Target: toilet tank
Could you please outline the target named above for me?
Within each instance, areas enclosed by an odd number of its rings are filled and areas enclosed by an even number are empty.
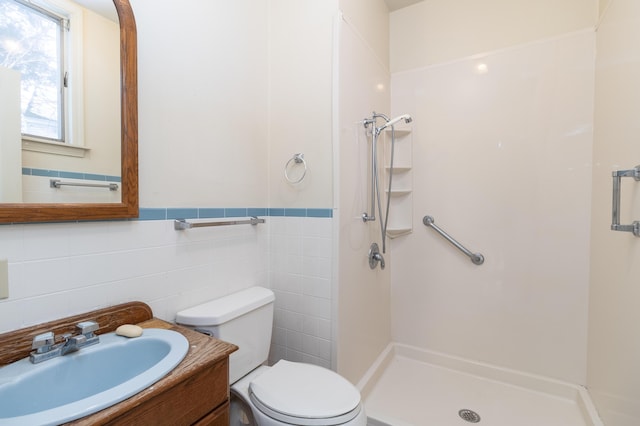
[[[212,335],[217,338],[238,346],[239,350],[231,354],[229,361],[229,380],[232,384],[260,365],[267,361],[268,357],[272,333],[274,294],[271,290],[260,287],[253,287],[195,306],[177,313],[175,323]]]

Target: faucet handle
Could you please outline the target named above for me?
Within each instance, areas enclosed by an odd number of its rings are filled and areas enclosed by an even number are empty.
[[[54,332],[46,332],[35,336],[32,341],[32,349],[35,349],[37,353],[45,353],[49,351],[54,344],[55,340]]]
[[[98,330],[99,329],[99,325],[97,322],[93,321],[84,321],[77,324],[76,323],[76,328],[79,333],[88,337],[92,337],[94,332]]]

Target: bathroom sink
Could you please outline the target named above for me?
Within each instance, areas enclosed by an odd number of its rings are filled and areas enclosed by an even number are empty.
[[[176,367],[186,355],[189,345],[187,339],[178,332],[161,329],[145,329],[141,337],[129,338],[110,333],[100,335],[100,343],[63,356],[57,357],[34,365],[26,358],[0,368],[0,425],[54,425],[73,420],[94,413],[124,400],[145,389],[163,377]]]

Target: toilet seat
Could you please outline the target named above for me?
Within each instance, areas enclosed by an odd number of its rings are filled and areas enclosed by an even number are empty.
[[[249,396],[254,405],[262,412],[268,416],[284,423],[300,425],[319,425],[326,426],[342,424],[354,419],[360,413],[360,394],[352,384],[342,377],[330,370],[312,364],[297,363],[281,360],[250,382],[249,389]]]

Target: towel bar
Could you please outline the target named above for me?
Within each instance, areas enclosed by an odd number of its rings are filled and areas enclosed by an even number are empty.
[[[99,184],[94,184],[74,182],[63,182],[57,179],[50,179],[50,188],[54,188],[58,189],[62,186],[70,186],[89,187],[104,188],[108,188],[112,191],[116,191],[118,188],[118,184],[113,183]]]
[[[217,222],[202,222],[198,223],[188,222],[184,219],[176,219],[174,222],[174,230],[184,230],[193,228],[218,226],[237,225],[249,224],[254,226],[260,223],[265,223],[265,219],[252,216],[250,219],[244,220],[223,221]]]

